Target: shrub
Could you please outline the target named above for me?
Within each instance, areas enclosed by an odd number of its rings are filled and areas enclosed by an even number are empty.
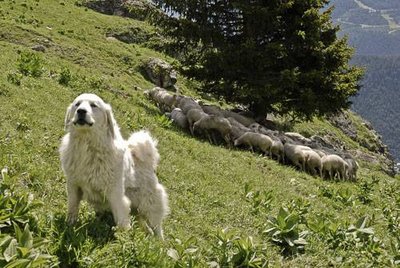
[[[65,86],[68,86],[72,79],[72,75],[69,69],[65,67],[61,70],[58,80],[58,83]]]
[[[37,219],[31,214],[31,210],[36,207],[42,204],[33,200],[32,195],[16,193],[12,185],[7,183],[8,179],[7,172],[4,168],[1,173],[0,190],[0,267],[36,267],[40,266],[53,267],[57,265],[57,260],[53,255],[44,254],[42,246],[49,242],[41,237],[35,237],[35,233],[31,229],[31,225],[35,231],[37,224]]]
[[[43,61],[41,57],[38,53],[28,52],[21,52],[20,57],[18,61],[18,70],[22,75],[27,76],[31,76],[36,78],[41,76],[44,71],[43,65]]]
[[[304,251],[304,248],[307,243],[305,239],[307,232],[300,230],[300,226],[301,218],[299,214],[293,211],[289,211],[287,208],[281,207],[276,217],[271,216],[268,218],[267,225],[268,229],[262,232],[267,235],[274,243],[280,246],[285,254],[289,254],[300,253]]]

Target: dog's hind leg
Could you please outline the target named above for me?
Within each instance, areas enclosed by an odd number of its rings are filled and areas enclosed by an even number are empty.
[[[68,205],[67,220],[68,224],[72,225],[75,224],[78,218],[79,209],[79,205],[83,194],[81,189],[77,186],[70,183],[67,183],[67,187]]]
[[[164,218],[169,212],[168,202],[168,198],[166,192],[164,188],[161,184],[157,184],[155,191],[146,197],[147,199],[145,203],[146,205],[142,207],[142,211],[141,212],[145,217],[150,227],[153,231],[156,236],[163,240],[164,238],[162,226],[162,222]]]
[[[128,197],[127,198],[123,192],[124,191],[115,191],[111,193],[109,197],[109,201],[111,206],[111,210],[114,218],[114,220],[117,226],[125,230],[130,229],[130,201]]]

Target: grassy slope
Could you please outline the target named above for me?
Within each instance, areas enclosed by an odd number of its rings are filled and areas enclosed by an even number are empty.
[[[325,253],[329,243],[315,234],[309,237],[305,254],[282,260],[278,247],[266,241],[260,233],[266,221],[265,213],[251,213],[251,202],[246,201],[245,184],[250,184],[253,191],[272,190],[272,203],[267,215],[276,215],[280,206],[290,204],[291,200],[301,199],[304,204],[310,202],[307,218],[326,217],[347,227],[363,215],[369,215],[377,237],[388,244],[390,237],[382,211],[384,207],[399,209],[398,191],[399,181],[382,174],[377,167],[362,163],[360,175],[361,182],[355,183],[323,181],[248,152],[217,147],[193,138],[163,121],[154,105],[144,98],[141,90],[135,90],[135,86],[146,89],[152,86],[141,74],[138,67],[143,59],[151,56],[166,57],[146,48],[105,39],[106,29],[125,27],[133,24],[151,30],[147,24],[133,20],[99,14],[74,5],[74,1],[39,0],[35,1],[2,1],[0,7],[0,167],[9,166],[11,176],[20,191],[29,191],[45,203],[43,208],[37,211],[42,234],[51,241],[48,251],[59,256],[61,263],[97,266],[115,264],[146,265],[146,260],[164,266],[174,265],[172,261],[166,254],[167,248],[178,248],[175,238],[184,241],[193,236],[197,239],[190,243],[199,249],[192,257],[198,256],[198,263],[204,264],[209,256],[214,256],[210,249],[215,243],[214,234],[227,227],[243,237],[252,235],[257,243],[267,247],[264,253],[273,266],[321,266],[334,261],[337,256],[344,256],[344,263],[370,263],[371,259],[352,260],[350,254],[343,248]],[[158,172],[160,181],[166,186],[170,197],[171,214],[165,222],[166,241],[162,244],[152,239],[145,239],[140,228],[135,228],[126,235],[114,237],[110,218],[103,221],[95,218],[93,211],[84,205],[80,215],[80,228],[69,228],[64,225],[66,205],[65,179],[59,167],[58,146],[63,133],[63,118],[67,106],[80,92],[94,92],[112,104],[116,118],[125,136],[132,131],[147,127],[159,141],[159,148],[162,159]],[[7,81],[8,74],[17,72],[18,52],[29,51],[31,46],[40,43],[45,43],[46,38],[50,46],[42,56],[45,71],[40,78],[23,77],[19,86]],[[317,120],[311,123],[297,125],[295,129],[307,132],[333,132],[353,147],[359,146],[325,121]],[[69,86],[61,86],[57,81],[62,68],[69,69],[73,78]],[[362,183],[368,183],[373,189],[369,192],[372,201],[364,205],[357,197],[362,194]],[[392,257],[391,252],[385,247],[383,255],[385,262]],[[349,201],[338,198],[347,194]],[[373,178],[378,178],[378,182],[373,183]],[[334,193],[329,198],[326,192]],[[187,90],[183,82],[180,86]]]

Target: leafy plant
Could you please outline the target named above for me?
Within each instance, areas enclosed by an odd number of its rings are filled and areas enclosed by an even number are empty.
[[[44,264],[47,267],[55,267],[57,263],[54,256],[46,254],[41,253],[39,249],[41,246],[47,244],[49,241],[43,238],[37,237],[33,237],[33,233],[29,230],[29,224],[26,224],[22,232],[18,225],[14,223],[15,239],[12,235],[4,234],[0,235],[0,249],[2,254],[0,256],[0,263],[1,267],[9,268],[14,267],[43,267]]]
[[[172,120],[171,120],[167,117],[164,115],[159,115],[157,118],[157,120],[158,124],[165,128],[167,128],[171,127],[172,124]]]
[[[13,73],[8,73],[7,76],[7,81],[11,83],[19,86],[20,84],[21,86],[21,81],[23,77],[23,75],[19,73],[15,72],[11,72]]]
[[[243,238],[236,235],[231,231],[225,229],[220,231],[215,235],[216,241],[213,245],[212,252],[213,256],[211,257],[212,261],[208,265],[215,267],[264,267],[269,263],[263,254],[263,250],[254,242],[252,237],[250,236]]]
[[[41,247],[49,242],[46,239],[38,237],[32,232],[30,226],[33,226],[36,230],[37,222],[36,218],[31,214],[31,210],[41,205],[41,203],[33,200],[32,195],[16,193],[13,187],[10,183],[7,170],[4,168],[1,173],[0,192],[0,267],[37,267],[45,265],[48,267],[54,267],[57,263],[55,256],[41,253]]]
[[[41,76],[44,71],[43,65],[43,61],[41,57],[38,53],[28,52],[21,52],[20,57],[18,60],[18,69],[21,74],[25,76],[31,76],[36,78]]]
[[[307,231],[301,231],[300,226],[301,221],[300,216],[296,212],[290,211],[287,208],[281,207],[276,217],[270,216],[267,222],[267,229],[263,233],[267,235],[272,241],[278,245],[283,248],[284,253],[292,254],[294,253],[303,252],[304,248],[307,243],[305,239],[307,235]]]
[[[179,239],[175,239],[172,243],[172,247],[168,249],[167,253],[169,257],[173,259],[175,263],[175,267],[179,268],[188,267],[196,267],[200,264],[201,260],[201,255],[199,251],[199,247],[196,245],[197,241],[195,237],[191,237],[183,242]]]
[[[70,83],[72,79],[72,75],[69,69],[65,67],[61,70],[58,80],[59,84],[66,86],[68,86]]]
[[[251,203],[252,207],[252,214],[255,215],[261,213],[259,212],[264,212],[264,213],[270,210],[273,198],[271,190],[267,191],[262,191],[256,190],[258,191],[253,191],[252,192],[251,187],[247,182],[245,185],[245,197],[247,202]]]
[[[357,198],[352,192],[351,190],[347,188],[341,189],[336,190],[329,187],[327,187],[323,186],[319,188],[320,195],[331,199],[335,201],[338,201],[347,206],[352,206],[356,200]]]

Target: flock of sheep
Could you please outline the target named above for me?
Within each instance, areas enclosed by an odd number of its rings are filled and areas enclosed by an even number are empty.
[[[251,118],[229,110],[225,110],[215,105],[206,105],[190,97],[176,94],[172,94],[160,87],[156,87],[144,93],[159,107],[159,109],[164,113],[178,126],[183,129],[188,130],[193,136],[200,135],[204,135],[208,138],[210,142],[217,143],[219,138],[222,138],[228,146],[243,147],[250,148],[252,151],[257,150],[283,164],[291,164],[303,171],[308,172],[313,176],[318,175],[322,178],[328,177],[332,179],[336,178],[344,180],[351,180],[355,181],[358,168],[358,164],[351,154],[332,148],[328,147],[316,137],[306,138],[299,133],[291,132],[284,132],[268,129]]]

